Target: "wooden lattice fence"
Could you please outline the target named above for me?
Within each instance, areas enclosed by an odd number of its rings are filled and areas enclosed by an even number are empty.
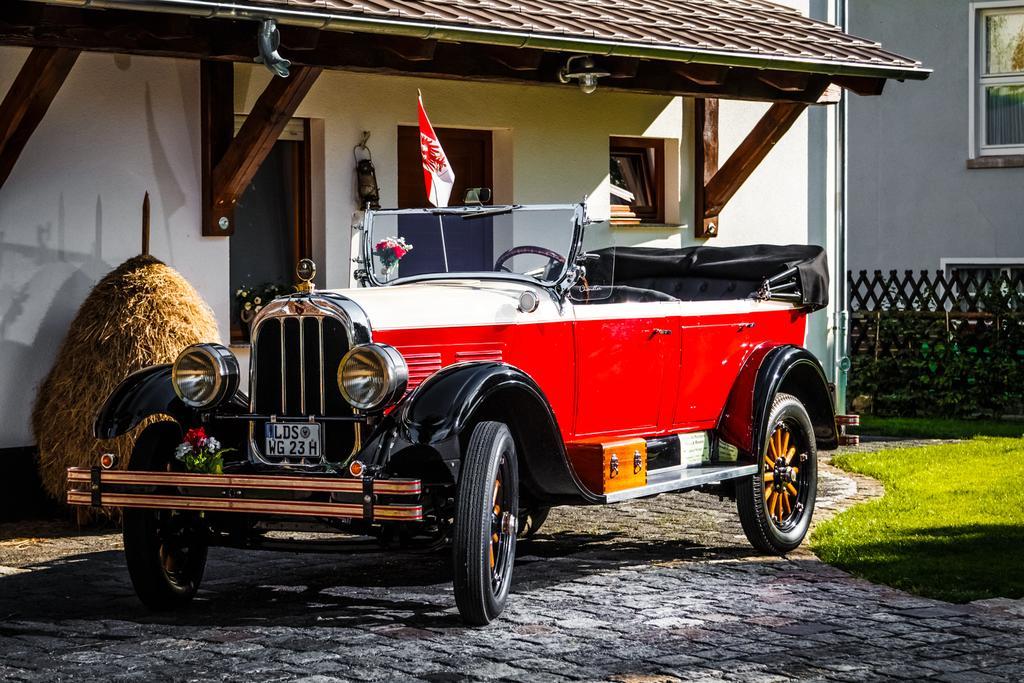
[[[850,394],[872,396],[875,412],[900,415],[965,415],[1020,413],[1024,400],[1024,275],[1003,275],[980,278],[961,272],[897,271],[848,274],[850,302],[850,353],[853,365],[850,377]]]

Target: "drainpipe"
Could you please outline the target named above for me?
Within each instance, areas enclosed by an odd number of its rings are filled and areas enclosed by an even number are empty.
[[[848,270],[847,194],[848,180],[847,158],[848,148],[848,129],[847,125],[849,92],[844,92],[836,113],[836,204],[835,208],[836,282],[833,379],[836,388],[835,395],[837,414],[845,414],[847,410],[847,391],[848,375],[851,364],[848,348],[849,329]],[[836,23],[844,32],[848,32],[848,0],[835,0]]]

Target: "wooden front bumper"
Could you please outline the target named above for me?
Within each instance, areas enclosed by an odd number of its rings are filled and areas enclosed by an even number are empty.
[[[365,481],[361,479],[347,479],[328,477],[254,475],[224,475],[69,468],[67,502],[71,505],[245,513],[290,516],[323,517],[393,521],[421,521],[424,515],[420,504],[377,503],[377,496],[399,497],[420,495],[422,488],[420,480],[402,479]],[[293,500],[259,497],[268,494],[319,494],[330,499],[325,501]],[[356,495],[363,502],[334,502],[334,494]],[[194,488],[203,491],[204,495],[191,495]],[[371,496],[371,501],[365,501],[366,494]]]

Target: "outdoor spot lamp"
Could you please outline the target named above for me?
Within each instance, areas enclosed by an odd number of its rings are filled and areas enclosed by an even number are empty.
[[[567,84],[574,80],[578,81],[581,91],[586,94],[591,94],[597,90],[600,78],[610,76],[610,73],[598,69],[592,57],[577,55],[568,58],[563,68],[559,71],[558,78],[561,83]]]

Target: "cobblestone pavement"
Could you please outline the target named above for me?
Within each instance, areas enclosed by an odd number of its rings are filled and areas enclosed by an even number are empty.
[[[705,494],[686,493],[603,508],[554,510],[539,538],[521,543],[511,603],[503,618],[485,629],[466,629],[456,618],[446,555],[309,555],[213,550],[202,593],[189,609],[172,615],[148,613],[134,600],[115,533],[0,541],[0,680],[116,679],[377,680],[609,680],[634,683],[681,680],[859,680],[936,678],[947,681],[1021,680],[1024,676],[1024,609],[1012,600],[960,606],[915,597],[858,580],[801,552],[783,560],[753,556],[738,525],[733,504]],[[848,476],[823,465],[819,519],[860,499],[881,493],[877,482]],[[888,444],[865,443],[861,450]]]

